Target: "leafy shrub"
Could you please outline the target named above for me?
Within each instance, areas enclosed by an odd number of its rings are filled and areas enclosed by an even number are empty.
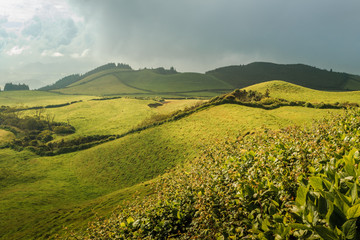
[[[67,125],[61,125],[59,126],[55,126],[53,129],[53,131],[57,134],[63,135],[70,134],[71,134],[75,132],[75,128],[73,126]]]
[[[360,110],[349,111],[344,115],[320,122],[311,129],[301,129],[297,127],[290,127],[277,132],[267,131],[261,134],[256,134],[239,137],[236,142],[228,142],[222,148],[208,150],[204,157],[194,160],[190,167],[176,169],[162,178],[157,189],[157,195],[129,206],[124,206],[118,217],[93,223],[88,229],[87,235],[80,237],[93,239],[257,239],[358,239],[360,215],[359,183],[360,169],[359,165],[360,133]]]

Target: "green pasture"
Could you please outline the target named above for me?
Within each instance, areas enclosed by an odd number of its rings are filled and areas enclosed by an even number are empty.
[[[116,73],[116,76],[122,81],[127,84],[140,89],[145,89],[151,92],[176,92],[195,91],[215,89],[232,89],[232,86],[226,83],[211,76],[207,76],[203,74],[195,73],[181,73],[164,75],[155,73],[150,70],[144,70],[137,72],[122,72]]]
[[[315,103],[322,103],[320,102],[328,103],[345,102],[360,103],[360,91],[345,91],[341,92],[329,91],[323,91],[315,90],[303,87],[289,83],[281,81],[271,81],[269,82],[261,83],[246,88],[244,89],[251,90],[249,89],[264,92],[269,89],[271,97],[282,98],[291,101],[303,101]]]
[[[120,95],[128,94],[132,94],[145,93],[145,91],[142,91],[123,84],[117,77],[111,74],[112,75],[101,76],[95,79],[88,82],[79,81],[63,89],[55,90],[65,94],[80,94],[101,95],[115,95],[122,94]]]
[[[84,100],[88,100],[96,97],[92,96],[76,95],[65,95],[51,92],[39,91],[2,91],[0,94],[0,106],[9,106],[26,107],[43,106],[50,105],[63,104],[69,102]]]
[[[161,74],[157,73],[153,70],[147,70],[129,71],[116,69],[114,70],[105,70],[87,77],[68,86],[66,88],[54,90],[54,91],[66,94],[108,95],[122,95],[149,96],[160,95],[164,97],[211,97],[219,94],[220,89],[221,90],[234,88],[227,83],[212,76],[198,73],[187,73]]]
[[[193,159],[202,155],[204,150],[227,140],[232,140],[249,132],[260,131],[267,128],[278,129],[293,125],[311,126],[314,119],[320,119],[344,112],[341,110],[332,110],[297,107],[283,107],[272,110],[267,110],[231,104],[227,104],[206,108],[182,119],[144,130],[86,150],[50,157],[41,157],[26,151],[18,152],[8,149],[0,149],[0,239],[36,239],[47,238],[54,233],[61,233],[65,225],[71,229],[77,229],[84,226],[97,215],[108,215],[123,201],[129,201],[139,196],[144,197],[151,192],[149,183],[175,166],[184,163],[190,163]],[[158,114],[166,114],[196,104],[199,100],[173,100],[167,99],[163,105],[156,108],[147,107],[154,100],[144,100],[121,98],[101,101],[88,100],[59,108],[47,109],[42,113],[53,115],[55,121],[68,122],[77,128],[76,136],[98,134],[119,134],[124,133],[151,116]],[[302,88],[296,90],[295,86],[273,81],[273,88],[262,86],[261,90],[270,89],[270,95],[280,94],[281,86],[289,90],[292,86],[295,90],[288,97],[297,100],[309,101],[324,98],[329,94],[339,101],[354,102],[352,96],[334,92],[320,92]],[[66,96],[47,92],[47,102],[54,96]],[[28,97],[30,103],[37,106],[37,100]],[[311,93],[318,94],[319,98],[311,97]],[[24,111],[24,114],[33,114],[33,111]],[[8,134],[2,130],[0,137]],[[69,99],[63,98],[63,102],[69,102]],[[287,98],[284,92],[281,98]],[[259,85],[253,87],[260,89]]]
[[[148,104],[157,102],[153,100],[144,100],[129,98],[120,98],[118,99],[94,101],[94,100],[85,101],[62,107],[46,109],[42,113],[44,116],[49,115],[54,117],[54,121],[71,123],[70,124],[76,128],[76,133],[69,136],[69,138],[86,135],[101,135],[122,134],[127,132],[139,124],[145,119],[157,114],[167,114],[174,111],[183,109],[201,101],[199,100],[166,100],[163,105],[156,108],[149,107]],[[27,111],[23,111],[23,114],[34,115],[37,110],[29,110]]]

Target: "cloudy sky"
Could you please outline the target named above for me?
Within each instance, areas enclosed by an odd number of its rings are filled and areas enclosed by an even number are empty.
[[[32,88],[37,88],[54,82],[64,76],[74,73],[83,73],[108,62],[127,63],[136,69],[147,67],[173,67],[182,72],[190,71],[203,72],[222,66],[245,64],[256,61],[267,61],[279,63],[301,63],[341,72],[360,74],[360,4],[360,0],[306,0],[300,1],[276,0],[100,0],[0,0],[0,87],[7,82],[27,83]]]

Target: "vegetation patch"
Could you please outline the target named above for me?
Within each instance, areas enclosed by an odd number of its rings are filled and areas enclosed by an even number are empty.
[[[163,105],[162,103],[157,102],[155,103],[151,103],[147,105],[151,108],[156,108]]]
[[[209,149],[206,154],[184,169],[177,169],[164,176],[159,184],[156,197],[147,198],[145,202],[135,202],[123,208],[116,217],[92,223],[85,235],[77,235],[77,238],[96,239],[251,239],[358,239],[360,232],[356,224],[360,217],[358,213],[359,203],[359,158],[360,140],[360,110],[348,111],[345,115],[319,122],[310,129],[302,129],[298,127],[291,127],[278,131],[268,131],[263,134],[247,134],[239,138],[234,142],[229,142],[223,147]]]

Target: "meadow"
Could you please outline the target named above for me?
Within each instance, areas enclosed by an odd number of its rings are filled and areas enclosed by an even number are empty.
[[[19,152],[8,148],[0,149],[0,239],[45,239],[56,234],[63,234],[68,230],[79,230],[84,228],[90,220],[95,220],[97,216],[108,216],[120,205],[130,202],[134,199],[145,199],[155,192],[153,184],[159,182],[162,176],[168,176],[172,169],[191,165],[196,159],[201,158],[208,149],[229,142],[233,142],[245,135],[280,129],[295,125],[312,127],[315,121],[345,112],[340,109],[322,109],[286,106],[271,110],[243,106],[235,104],[225,104],[205,108],[178,120],[172,121],[127,135],[121,138],[81,151],[53,156],[41,157],[29,151],[25,150]],[[0,97],[7,99],[5,103],[12,106],[43,106],[83,100],[67,106],[47,109],[42,113],[52,115],[57,122],[69,122],[77,129],[73,135],[56,137],[54,141],[86,135],[103,134],[121,134],[127,132],[153,116],[170,113],[197,104],[200,100],[176,100],[166,99],[157,108],[152,108],[147,105],[160,102],[153,99],[146,100],[127,98],[92,100],[99,97],[83,95],[67,95],[35,91],[6,95],[1,92]],[[253,86],[252,89],[263,90],[270,89],[270,95],[293,100],[319,101],[331,95],[331,102],[359,102],[358,93],[324,92],[316,91],[281,82],[270,82],[262,85]],[[15,137],[3,129],[0,133],[1,143]],[[37,110],[25,110],[18,113],[22,116],[35,114]]]
[[[10,91],[6,92],[2,91],[0,94],[0,102],[2,106],[9,106],[22,108],[23,107],[30,107],[41,106],[61,104],[76,101],[84,100],[88,100],[94,98],[98,98],[93,96],[79,95],[63,95],[61,94],[42,91]]]
[[[229,91],[233,87],[227,83],[214,77],[198,73],[184,73],[162,74],[154,70],[147,69],[134,71],[135,70],[126,70],[113,69],[109,70],[104,70],[86,77],[63,88],[54,90],[52,91],[67,94],[101,95],[112,95],[147,96],[154,96],[159,95],[167,97],[198,97],[203,96],[207,97],[215,96],[225,91]]]

